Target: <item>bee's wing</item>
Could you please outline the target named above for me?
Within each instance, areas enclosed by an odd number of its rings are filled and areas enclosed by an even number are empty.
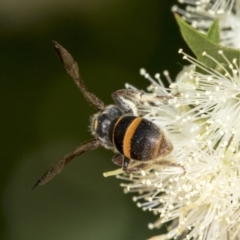
[[[64,156],[61,160],[57,162],[34,184],[33,189],[39,185],[43,185],[49,181],[62,171],[65,166],[69,163],[76,157],[88,151],[93,150],[100,146],[100,141],[96,139],[93,139],[89,141],[83,143],[79,146],[72,152],[71,152]]]
[[[103,102],[94,94],[90,92],[89,92],[80,75],[79,70],[78,64],[75,61],[69,52],[57,42],[55,41],[53,41],[54,45],[54,47],[66,70],[77,86],[82,93],[89,104],[93,106],[97,109],[101,111],[105,110],[105,106]]]

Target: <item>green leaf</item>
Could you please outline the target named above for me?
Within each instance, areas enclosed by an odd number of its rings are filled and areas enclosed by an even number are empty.
[[[220,34],[219,19],[215,19],[209,29],[206,36],[207,36],[208,39],[217,44],[221,43],[220,42]]]
[[[198,60],[206,66],[210,68],[218,69],[217,68],[217,63],[207,57],[202,55],[204,51],[205,52],[213,58],[220,63],[226,64],[226,62],[223,58],[219,53],[220,50],[222,50],[227,59],[228,59],[231,63],[233,59],[237,59],[237,64],[239,64],[240,56],[240,51],[236,49],[226,47],[219,45],[214,41],[212,41],[212,36],[215,31],[216,33],[217,26],[212,26],[218,24],[215,21],[211,27],[212,29],[211,38],[210,36],[211,40],[206,36],[201,33],[185,22],[179,15],[175,14],[175,17],[180,28],[181,33],[184,39],[190,48],[196,56]]]

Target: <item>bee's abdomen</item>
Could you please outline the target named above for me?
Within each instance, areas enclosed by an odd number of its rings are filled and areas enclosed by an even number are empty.
[[[113,121],[110,127],[109,136],[113,144],[118,151],[122,154],[128,158],[135,160],[144,161],[156,159],[160,156],[168,154],[172,150],[172,146],[165,138],[160,128],[150,121],[146,119],[140,117],[128,116],[123,116]]]

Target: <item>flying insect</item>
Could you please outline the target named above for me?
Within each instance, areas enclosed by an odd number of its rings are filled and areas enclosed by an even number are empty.
[[[39,185],[43,185],[52,179],[56,175],[60,173],[66,165],[72,161],[76,157],[86,152],[102,146],[108,149],[112,149],[117,153],[112,160],[115,164],[122,167],[123,171],[128,172],[138,171],[143,168],[149,163],[161,159],[172,152],[173,146],[171,142],[166,136],[163,130],[151,121],[137,115],[137,103],[136,99],[141,99],[141,101],[148,101],[149,96],[138,91],[127,89],[119,90],[111,94],[115,104],[106,106],[95,94],[89,92],[80,75],[78,65],[68,51],[57,42],[53,41],[56,52],[63,64],[66,70],[84,96],[87,102],[99,111],[92,117],[91,124],[91,132],[94,138],[91,140],[84,142],[73,151],[64,156],[61,160],[57,162],[37,181],[33,187],[34,188]],[[137,166],[131,167],[131,160],[142,162]],[[155,96],[159,99],[163,99],[167,96]]]

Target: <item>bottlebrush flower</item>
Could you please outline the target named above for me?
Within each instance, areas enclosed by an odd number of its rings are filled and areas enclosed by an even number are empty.
[[[133,200],[144,210],[149,210],[160,216],[154,223],[149,224],[149,228],[159,228],[163,225],[167,227],[168,233],[153,238],[154,240],[173,239],[199,239],[203,240],[224,239],[240,240],[240,210],[239,206],[240,198],[240,143],[240,57],[240,50],[226,47],[219,45],[220,36],[219,22],[215,19],[211,24],[205,36],[184,22],[179,16],[175,15],[183,38],[196,56],[196,60],[180,50],[184,58],[191,64],[182,70],[176,78],[176,82],[172,82],[168,72],[164,73],[170,85],[166,89],[158,73],[153,80],[143,68],[140,73],[152,83],[148,89],[151,93],[152,98],[148,96],[149,101],[137,102],[137,113],[155,123],[166,133],[174,148],[170,154],[159,161],[149,165],[141,171],[129,174],[118,170],[105,174],[105,176],[118,174],[118,178],[125,181],[122,185],[126,193],[135,193]],[[164,96],[161,101],[156,96]],[[128,84],[126,88],[134,88]]]
[[[216,20],[212,23],[206,37],[189,26],[176,16],[177,21],[184,39],[196,55],[198,60],[180,51],[191,66],[184,68],[178,75],[174,84],[166,71],[165,75],[169,83],[169,88],[165,88],[158,73],[154,81],[145,70],[141,70],[141,75],[150,80],[151,84],[148,90],[152,92],[153,99],[149,102],[139,103],[138,114],[151,120],[166,132],[174,147],[173,152],[163,159],[164,164],[158,163],[152,164],[140,172],[129,174],[124,173],[117,177],[128,182],[122,184],[126,192],[136,193],[133,199],[144,210],[149,210],[160,216],[156,222],[149,224],[149,228],[159,228],[163,225],[167,226],[168,233],[152,238],[156,240],[171,239],[202,239],[206,240],[219,239],[240,239],[239,234],[240,229],[239,188],[240,153],[239,149],[240,135],[239,131],[240,125],[239,117],[240,107],[240,68],[239,64],[240,54],[239,50],[222,47],[218,44],[219,34],[218,24]],[[168,96],[168,100],[159,102],[154,99],[156,95]],[[174,163],[167,166],[166,162]],[[208,48],[208,52],[203,50]]]
[[[197,1],[193,0],[179,0],[180,3],[188,4],[185,9],[186,10],[182,9],[177,6],[173,6],[172,11],[182,15],[182,18],[188,22],[195,28],[205,33],[206,33],[211,24],[214,19],[218,18],[220,23],[221,37],[221,43],[222,45],[240,48],[240,0],[201,0]]]
[[[161,162],[153,164],[139,172],[128,174],[124,172],[117,177],[125,181],[121,184],[126,193],[135,193],[133,200],[144,210],[149,210],[160,216],[156,222],[149,224],[149,228],[159,228],[166,224],[169,233],[152,238],[156,240],[169,239],[202,239],[206,240],[221,239],[240,239],[240,210],[239,206],[240,196],[240,94],[240,67],[236,59],[227,59],[223,51],[219,50],[222,61],[218,61],[208,53],[203,52],[204,57],[216,64],[217,68],[210,68],[181,51],[183,58],[192,63],[179,74],[174,84],[166,71],[165,75],[170,83],[169,89],[164,87],[159,74],[153,79],[142,69],[141,74],[152,82],[149,88],[153,97],[157,95],[168,95],[169,99],[165,102],[145,102],[138,107],[139,114],[152,121],[165,131],[174,146],[173,152],[162,160],[180,164],[174,166],[162,165]],[[185,173],[180,166],[184,167]]]

